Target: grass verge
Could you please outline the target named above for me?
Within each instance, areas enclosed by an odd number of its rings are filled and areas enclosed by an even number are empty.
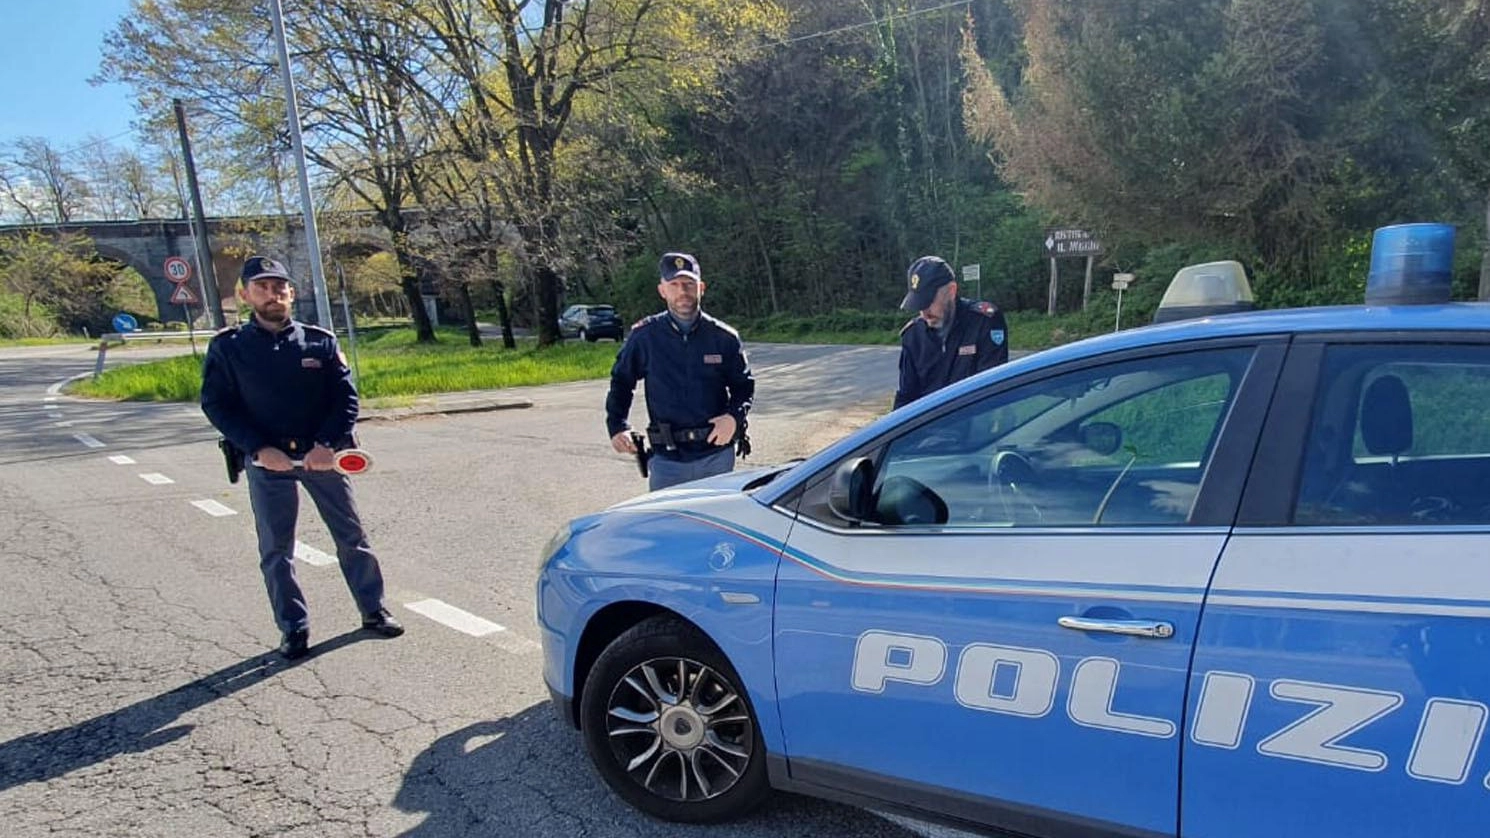
[[[531,342],[520,342],[516,350],[503,350],[498,340],[478,348],[469,346],[463,334],[455,330],[442,330],[438,344],[418,345],[410,328],[360,331],[357,362],[359,391],[364,398],[400,400],[421,394],[516,387],[606,377],[616,354],[617,345],[570,342],[540,350]],[[95,380],[83,380],[70,391],[83,396],[145,401],[196,401],[200,395],[201,359],[190,355],[112,369]]]
[[[89,345],[96,344],[99,340],[73,336],[53,337],[0,338],[0,348],[76,344]]]

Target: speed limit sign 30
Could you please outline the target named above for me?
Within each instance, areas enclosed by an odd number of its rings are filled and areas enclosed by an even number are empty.
[[[164,270],[166,278],[173,283],[184,283],[191,278],[192,270],[188,260],[178,256],[167,257],[164,263]]]

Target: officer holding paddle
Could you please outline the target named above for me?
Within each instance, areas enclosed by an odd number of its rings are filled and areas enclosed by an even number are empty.
[[[254,312],[250,320],[219,333],[211,340],[204,364],[201,402],[204,413],[246,463],[250,501],[255,517],[262,573],[276,623],[283,634],[279,652],[291,661],[308,654],[308,610],[292,564],[300,485],[304,487],[331,533],[342,573],[363,616],[362,627],[386,637],[397,637],[404,630],[384,606],[384,580],[359,518],[349,478],[338,469],[337,453],[354,447],[352,435],[359,409],[358,394],[333,332],[291,318],[294,288],[285,266],[274,259],[254,255],[243,266],[239,297]]]

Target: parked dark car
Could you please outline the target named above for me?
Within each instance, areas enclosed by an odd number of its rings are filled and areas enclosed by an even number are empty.
[[[593,342],[602,338],[610,338],[620,342],[623,336],[622,324],[613,306],[609,305],[590,305],[580,304],[569,307],[560,315],[559,322],[560,333],[565,337],[577,337]]]

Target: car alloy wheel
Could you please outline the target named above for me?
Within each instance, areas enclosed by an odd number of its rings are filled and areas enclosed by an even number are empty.
[[[712,822],[734,818],[760,802],[768,791],[763,747],[753,711],[736,674],[712,643],[692,626],[674,618],[664,617],[646,621],[619,637],[598,659],[582,696],[582,724],[590,755],[609,785],[633,805],[657,817],[675,821]]]

